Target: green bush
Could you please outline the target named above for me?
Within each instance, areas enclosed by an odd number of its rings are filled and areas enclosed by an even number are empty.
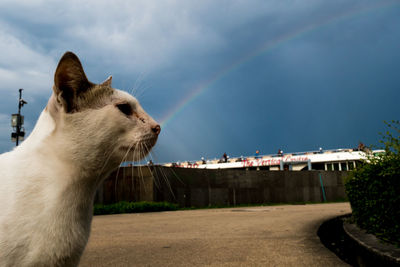
[[[123,201],[113,204],[104,205],[102,204],[94,204],[94,215],[116,214],[125,213],[135,213],[150,212],[169,211],[178,210],[178,205],[166,202],[145,202],[147,201],[139,202],[129,202]]]
[[[392,123],[386,123],[390,129],[384,134],[381,142],[384,146],[385,152],[378,155],[369,155],[362,165],[350,173],[345,182],[346,192],[352,208],[353,220],[362,228],[375,235],[379,238],[386,241],[400,246],[400,141],[400,132],[399,121],[392,121]]]

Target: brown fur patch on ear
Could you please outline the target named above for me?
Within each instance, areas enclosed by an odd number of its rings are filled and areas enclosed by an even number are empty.
[[[97,109],[102,107],[110,103],[110,96],[114,93],[114,89],[108,86],[98,85],[93,85],[90,89],[84,93],[80,94],[77,100],[77,104],[80,108],[78,111],[86,109]]]
[[[55,94],[53,93],[47,103],[45,110],[52,116],[54,120],[58,119],[60,112],[72,113],[81,111],[89,109],[97,109],[101,108],[110,103],[111,97],[113,93],[114,89],[110,87],[106,86],[98,85],[93,85],[90,90],[86,91],[86,92],[79,95],[76,100],[76,105],[80,108],[71,112],[68,112],[63,109],[63,104],[59,100]]]
[[[112,80],[112,76],[110,76],[100,85],[104,86],[108,86],[111,87]]]
[[[54,80],[55,84],[54,88],[54,92],[64,108],[67,113],[75,112],[80,108],[77,104],[77,100],[80,94],[84,93],[90,89],[94,85],[90,82],[89,82],[85,74],[81,63],[78,57],[74,53],[70,52],[66,52],[61,58],[56,70]]]

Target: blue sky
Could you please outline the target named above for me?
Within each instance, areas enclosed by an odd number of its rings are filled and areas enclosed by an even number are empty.
[[[157,120],[163,123],[161,135],[153,153],[154,162],[180,161],[220,157],[225,151],[229,156],[252,155],[257,148],[264,154],[276,153],[279,148],[286,152],[334,148],[356,147],[359,141],[369,145],[378,145],[379,133],[385,130],[384,120],[399,119],[400,79],[400,1],[343,0],[273,1],[183,1],[14,1],[2,0],[0,7],[0,153],[12,149],[14,145],[10,140],[10,114],[17,111],[18,88],[24,88],[23,97],[29,102],[23,109],[26,132],[30,132],[51,93],[54,72],[59,59],[65,51],[74,51],[80,58],[89,79],[97,84],[113,74],[113,87],[134,93],[147,111]]]

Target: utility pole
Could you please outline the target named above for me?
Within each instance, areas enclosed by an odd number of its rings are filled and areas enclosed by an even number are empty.
[[[16,129],[14,133],[13,131],[11,135],[12,141],[16,141],[16,146],[18,146],[20,139],[21,141],[24,139],[25,133],[23,126],[24,122],[24,116],[21,116],[21,108],[27,103],[26,101],[22,99],[22,94],[23,88],[19,89],[19,95],[18,110],[18,114],[12,114],[11,122],[11,126]]]

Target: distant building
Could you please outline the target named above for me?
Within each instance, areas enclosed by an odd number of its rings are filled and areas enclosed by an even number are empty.
[[[307,170],[345,171],[354,169],[361,161],[366,159],[366,152],[359,149],[342,149],[324,150],[320,149],[316,151],[303,152],[267,155],[260,155],[251,157],[232,157],[224,163],[217,159],[204,161],[204,159],[190,164],[185,163],[179,164],[168,163],[163,166],[170,167],[192,168],[205,169],[236,169],[279,170],[290,170],[294,171]],[[373,155],[384,152],[384,150],[372,150]]]

